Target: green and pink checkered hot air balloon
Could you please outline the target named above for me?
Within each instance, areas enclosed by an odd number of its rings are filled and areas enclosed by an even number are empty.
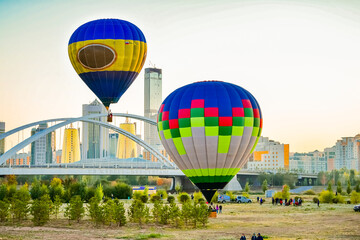
[[[248,158],[253,151],[261,134],[262,126],[262,117],[260,107],[255,98],[246,90],[239,86],[229,83],[218,81],[206,81],[189,84],[174,91],[163,101],[158,113],[158,130],[160,138],[166,150],[177,165],[184,173],[202,192],[209,203],[217,189],[222,189],[238,172],[243,165],[247,162]]]

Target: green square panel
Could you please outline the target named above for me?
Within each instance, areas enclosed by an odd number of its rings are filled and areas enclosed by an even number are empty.
[[[191,126],[190,122],[190,118],[180,118],[178,119],[179,127],[180,128],[184,128],[189,127]]]
[[[165,130],[163,131],[165,139],[170,139],[171,138],[171,134],[170,129]]]
[[[256,136],[255,137],[257,136],[259,131],[259,127],[253,127],[252,136]]]
[[[158,122],[158,131],[162,131],[163,129],[163,122]]]
[[[248,127],[252,127],[254,122],[254,118],[252,117],[245,117],[245,126]]]
[[[192,135],[191,127],[186,127],[188,128],[180,128],[180,133],[181,137],[191,137]]]
[[[233,126],[244,126],[244,121],[245,123],[244,117],[233,117]]]
[[[254,127],[260,127],[260,118],[254,118]]]
[[[170,129],[172,138],[176,138],[180,137],[180,132],[178,128],[174,129]]]
[[[219,118],[217,117],[205,117],[205,126],[218,126],[219,124]]]
[[[163,129],[165,130],[169,129],[169,121],[167,120],[162,122],[163,124]]]
[[[205,136],[218,136],[219,134],[219,127],[211,126],[205,126]]]
[[[243,134],[244,127],[242,126],[233,126],[232,129],[232,135],[235,136],[242,136]]]
[[[159,113],[158,120],[159,122],[162,121],[162,113]]]
[[[219,135],[225,136],[232,135],[232,126],[220,126],[219,129]]]
[[[192,108],[191,111],[191,118],[196,117],[204,117],[204,108]]]
[[[203,127],[204,125],[204,117],[198,117],[194,118],[191,118],[191,127]]]
[[[253,109],[251,108],[244,108],[244,116],[247,117],[253,117]]]

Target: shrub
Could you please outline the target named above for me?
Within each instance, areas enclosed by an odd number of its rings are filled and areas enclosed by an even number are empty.
[[[7,186],[4,184],[0,186],[0,201],[2,201],[6,198],[7,194]]]
[[[166,191],[167,190],[161,189],[160,189],[156,191],[156,193],[159,197],[160,196],[161,199],[167,199],[168,195]]]
[[[231,201],[235,201],[235,197],[236,198],[232,191],[227,191],[226,194],[227,195],[229,196]]]
[[[191,201],[187,201],[183,203],[181,210],[181,215],[184,222],[186,226],[187,226],[190,220],[191,220],[192,214],[192,206],[190,202]]]
[[[303,203],[303,199],[301,197],[297,196],[294,197],[296,198],[294,198],[296,202],[299,202],[299,199],[301,199]]]
[[[347,185],[347,191],[346,189],[347,194],[350,194],[351,192],[351,187],[350,180],[348,180]]]
[[[190,200],[190,198],[189,194],[188,194],[184,192],[183,192],[179,194],[178,197],[178,201],[183,204],[188,201]]]
[[[95,191],[94,197],[97,198],[97,199],[99,202],[103,199],[104,195],[103,188],[101,184],[101,182],[97,187]]]
[[[135,199],[134,199],[128,211],[128,215],[129,215],[131,221],[139,224],[139,225],[141,228],[143,223],[147,223],[149,220],[149,209],[141,200]]]
[[[159,223],[166,225],[167,225],[170,217],[170,207],[166,204],[165,204],[161,207],[161,211],[159,213]]]
[[[61,209],[62,203],[62,201],[59,195],[55,195],[55,198],[53,204],[53,210],[52,208],[53,214],[54,214],[56,219],[57,219],[57,217]]]
[[[115,208],[114,201],[111,199],[107,198],[105,202],[103,203],[102,208],[104,217],[103,219],[103,223],[111,225],[112,222],[114,222],[115,214]]]
[[[25,184],[18,190],[16,192],[12,198],[10,208],[10,212],[14,220],[15,218],[19,221],[20,221],[26,218],[29,211],[30,195],[27,184]]]
[[[318,203],[318,200],[320,200],[316,197],[314,197],[313,200],[314,203]]]
[[[244,189],[244,192],[249,193],[250,191],[250,187],[248,182],[247,181]]]
[[[181,212],[179,207],[173,202],[171,203],[170,204],[169,215],[169,219],[176,228],[179,227],[179,226],[181,222]]]
[[[302,194],[307,195],[316,195],[314,191],[311,189],[310,189],[306,191]]]
[[[83,218],[85,211],[81,197],[78,195],[76,195],[71,198],[69,203],[65,210],[65,217],[66,217],[70,220],[77,220],[77,222],[81,222],[79,221]]]
[[[175,187],[176,194],[177,193],[179,193],[182,189],[182,187],[178,182]]]
[[[321,192],[319,198],[320,202],[325,203],[332,203],[335,196],[334,196],[333,192],[328,190],[325,190]]]
[[[242,195],[247,198],[250,198],[250,196],[248,192],[243,192]]]
[[[216,203],[218,200],[218,196],[219,194],[217,190],[211,200],[211,202]]]
[[[31,209],[31,214],[33,215],[33,219],[32,220],[35,226],[41,226],[48,222],[50,218],[50,212],[52,204],[49,194],[48,196],[47,194],[42,196],[39,199],[35,199],[32,204]]]
[[[194,192],[193,197],[194,195],[194,202],[196,202],[197,203],[200,198],[203,198],[203,196],[201,192]]]
[[[344,203],[345,202],[343,196],[339,194],[333,198],[333,203]]]
[[[160,196],[156,194],[152,194],[150,197],[150,202],[155,203],[157,201],[161,201],[161,197]]]
[[[282,192],[276,192],[273,196],[274,199],[279,198],[277,199],[282,199]]]
[[[199,198],[197,203],[201,204],[202,203],[206,204],[206,202],[204,198]]]
[[[94,222],[96,226],[103,221],[103,213],[102,209],[100,205],[100,201],[95,197],[92,197],[89,201],[89,203],[87,207],[88,209],[88,214],[93,222]]]
[[[290,191],[289,193],[290,189],[289,186],[285,184],[283,187],[282,192],[282,199],[289,199],[290,197]]]
[[[148,195],[143,194],[140,196],[140,200],[144,203],[147,203],[148,199]]]
[[[0,222],[4,222],[8,219],[9,213],[9,209],[10,203],[9,205],[8,201],[4,200],[5,201],[0,200]]]
[[[152,213],[154,221],[156,224],[159,223],[160,213],[162,209],[162,203],[163,205],[162,201],[156,201],[154,204],[154,205],[152,209]]]
[[[175,202],[175,197],[170,195],[169,195],[167,199],[168,203],[170,204]]]
[[[265,192],[268,188],[268,184],[266,179],[265,179],[262,184],[262,190],[265,194]]]
[[[133,199],[135,200],[139,200],[143,202],[143,203],[147,203],[148,199],[148,195],[144,193],[146,192],[144,191],[145,192],[140,191],[136,191],[133,195]]]
[[[357,191],[352,191],[351,194],[350,200],[352,204],[355,204],[360,203],[360,193],[356,192]]]
[[[117,199],[115,199],[114,202],[114,219],[118,226],[124,226],[126,224],[126,220],[124,204]]]

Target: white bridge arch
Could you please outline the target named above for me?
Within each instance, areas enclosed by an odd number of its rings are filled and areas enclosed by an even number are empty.
[[[51,119],[30,123],[14,129],[0,135],[0,140],[15,133],[23,130],[30,127],[38,125],[43,123],[54,122],[62,121],[62,122],[50,127],[43,130],[39,132],[19,143],[15,146],[0,156],[0,165],[4,164],[9,158],[25,147],[33,142],[57,129],[78,121],[86,122],[96,124],[108,128],[125,136],[129,138],[147,150],[167,166],[173,168],[177,168],[175,164],[167,159],[165,156],[138,137],[120,128],[102,121],[90,120],[93,118],[106,117],[108,114],[94,114],[76,118],[65,118]],[[123,117],[127,117],[143,121],[148,123],[152,125],[156,125],[156,121],[142,116],[130,114],[120,113],[113,113],[113,116]]]

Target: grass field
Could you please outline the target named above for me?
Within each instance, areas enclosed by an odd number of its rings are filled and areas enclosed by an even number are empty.
[[[67,220],[63,219],[52,219],[49,223],[42,227],[34,227],[31,221],[24,222],[19,225],[15,226],[9,223],[0,226],[0,239],[55,239],[57,240],[66,239],[177,239],[181,240],[188,239],[239,239],[243,232],[249,240],[252,233],[260,233],[270,239],[360,239],[360,213],[353,212],[353,204],[320,204],[319,208],[311,200],[313,196],[305,196],[305,202],[302,207],[284,206],[273,206],[268,198],[262,206],[257,203],[245,204],[223,204],[223,213],[218,215],[217,219],[209,219],[209,223],[207,227],[194,229],[190,228],[181,228],[177,229],[169,226],[158,226],[154,224],[149,224],[141,229],[135,224],[128,223],[125,227],[120,228],[113,226],[103,226],[96,228],[89,220],[84,220],[79,223],[73,222],[70,226]]]

